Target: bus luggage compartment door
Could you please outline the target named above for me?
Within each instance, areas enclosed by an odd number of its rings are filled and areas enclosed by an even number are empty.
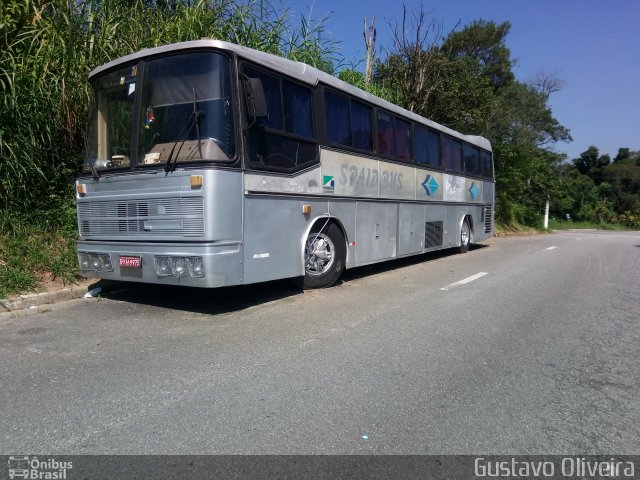
[[[425,214],[423,205],[411,204],[399,204],[399,240],[398,255],[403,255],[421,252],[424,245],[424,218]]]
[[[398,205],[393,203],[373,202],[357,202],[356,223],[356,264],[364,264],[395,257],[397,253],[397,239]]]

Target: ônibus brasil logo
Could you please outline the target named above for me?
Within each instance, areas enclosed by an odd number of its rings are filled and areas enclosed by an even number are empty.
[[[10,479],[56,480],[63,480],[67,479],[67,471],[73,468],[72,462],[60,461],[55,459],[49,458],[45,460],[40,460],[36,457],[22,456],[10,456],[8,460],[9,476]]]

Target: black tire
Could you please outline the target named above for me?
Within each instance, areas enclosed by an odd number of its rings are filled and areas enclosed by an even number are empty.
[[[329,287],[335,283],[343,272],[345,266],[346,252],[345,239],[339,227],[333,223],[328,224],[320,232],[320,228],[324,225],[324,221],[320,221],[318,225],[313,228],[306,239],[304,255],[305,274],[303,280],[303,288],[308,289]]]
[[[465,217],[462,224],[460,234],[460,245],[458,249],[460,253],[466,253],[469,249],[471,242],[472,234],[472,230],[468,218]]]

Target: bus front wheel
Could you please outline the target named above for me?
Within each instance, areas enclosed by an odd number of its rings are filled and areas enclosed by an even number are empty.
[[[330,223],[322,228],[314,227],[307,237],[304,250],[304,263],[305,273],[303,281],[303,288],[309,289],[316,288],[323,288],[333,285],[338,279],[344,270],[346,254],[346,249],[344,237],[341,231],[335,223]]]
[[[470,244],[471,242],[472,232],[468,218],[465,217],[461,227],[459,253],[466,253],[469,249]]]

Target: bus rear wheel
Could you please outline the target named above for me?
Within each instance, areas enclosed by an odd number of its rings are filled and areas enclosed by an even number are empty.
[[[346,250],[344,237],[340,229],[333,222],[321,229],[314,227],[309,234],[305,242],[304,255],[304,263],[305,273],[303,281],[303,288],[308,289],[329,287],[335,283],[343,272],[345,264]]]
[[[460,239],[461,242],[459,248],[459,253],[466,253],[469,249],[470,244],[472,236],[472,232],[468,218],[465,217],[461,226]]]

